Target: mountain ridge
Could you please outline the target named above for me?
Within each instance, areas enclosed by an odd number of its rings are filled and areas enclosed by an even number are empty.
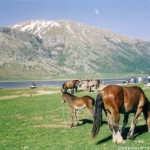
[[[52,76],[64,74],[74,74],[82,72],[85,73],[127,73],[125,72],[145,73],[149,72],[150,64],[149,60],[150,56],[150,42],[144,40],[131,38],[117,34],[105,29],[101,29],[85,25],[81,23],[68,20],[55,21],[35,20],[24,22],[15,25],[10,28],[0,28],[0,43],[5,48],[1,48],[1,58],[4,56],[5,59],[2,59],[2,64],[7,64],[7,63],[11,66],[10,62],[6,61],[6,57],[9,61],[10,57],[7,53],[14,53],[11,57],[12,61],[16,61],[15,53],[19,54],[18,59],[18,65],[22,64],[28,68],[31,64],[35,64],[28,72],[24,78],[28,78],[29,74],[33,74],[31,78],[40,78],[46,76]],[[0,70],[8,70],[5,66],[1,65]],[[8,41],[8,37],[12,41],[4,44],[4,41]],[[16,78],[22,74],[18,72]],[[30,57],[30,59],[35,58],[31,61],[26,58]],[[24,62],[19,59],[24,57]],[[3,78],[5,73],[0,77]],[[22,49],[21,45],[25,45]],[[22,72],[24,69],[22,66]],[[17,45],[15,43],[18,41]]]

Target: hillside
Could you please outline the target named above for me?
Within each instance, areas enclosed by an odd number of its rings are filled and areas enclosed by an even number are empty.
[[[0,78],[3,79],[8,79],[6,78],[13,79],[35,79],[44,77],[53,74],[53,75],[57,75],[61,70],[61,68],[60,67],[56,65],[55,60],[52,59],[51,55],[51,51],[47,48],[43,46],[43,41],[38,36],[28,33],[24,32],[20,32],[20,31],[8,28],[0,28]]]
[[[10,28],[0,28],[0,59],[2,60],[0,66],[1,78],[4,78],[6,74],[13,78],[37,78],[41,79],[45,77],[65,74],[86,73],[128,73],[132,72],[137,73],[149,73],[150,63],[149,59],[150,57],[150,42],[138,39],[134,39],[130,38],[114,33],[110,31],[89,26],[76,22],[64,20],[62,21],[54,21],[34,20],[21,23],[15,25]]]

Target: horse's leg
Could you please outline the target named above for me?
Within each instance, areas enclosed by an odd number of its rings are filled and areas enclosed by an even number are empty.
[[[114,130],[113,127],[114,129],[112,120],[111,111],[110,113],[107,109],[107,111],[105,111],[107,117],[107,121],[110,129],[112,132],[113,142],[116,143],[115,134]]]
[[[89,92],[91,92],[91,85],[89,88]]]
[[[76,109],[71,108],[71,113],[72,117],[71,115],[72,118],[72,122],[70,127],[73,127],[74,123],[75,110]]]
[[[67,92],[68,88],[63,89],[66,91],[64,92]]]
[[[98,85],[96,83],[95,88],[96,91],[98,89]]]
[[[137,121],[137,120],[139,116],[143,110],[142,108],[138,108],[136,113],[131,123],[130,129],[127,135],[127,138],[133,139],[134,137],[134,131]]]
[[[104,112],[106,113],[107,119],[108,124],[111,131],[113,131],[113,125],[111,115],[109,111]]]
[[[74,117],[75,115],[77,125],[79,125],[77,114],[77,110],[74,110]]]
[[[143,110],[143,112],[146,122],[148,128],[148,132],[150,132],[150,111],[148,110],[148,106],[145,106]]]
[[[117,111],[113,113],[114,119],[113,132],[113,142],[119,144],[120,143],[124,143],[124,141],[120,133],[119,128],[119,124],[120,116],[119,111],[118,113]]]
[[[71,88],[71,94],[74,94],[74,88]]]
[[[122,137],[125,137],[124,132],[125,134],[125,128],[128,122],[128,120],[129,114],[125,114],[124,117],[123,124],[122,131],[121,135],[122,133]]]
[[[86,107],[90,112],[92,116],[93,119],[94,115],[94,111],[92,103],[88,102],[87,104],[86,102]]]
[[[79,86],[75,86],[75,91],[77,94],[78,87]]]
[[[89,92],[89,86],[86,85],[86,92]]]

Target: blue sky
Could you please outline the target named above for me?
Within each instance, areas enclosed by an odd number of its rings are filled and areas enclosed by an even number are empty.
[[[67,19],[76,21],[93,26],[100,28],[104,28],[120,34],[125,35],[130,37],[139,38],[150,40],[150,0],[0,0],[0,26],[10,26],[24,21],[36,19],[49,20],[62,20]]]

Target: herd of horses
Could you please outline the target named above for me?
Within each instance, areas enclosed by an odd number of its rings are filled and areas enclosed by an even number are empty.
[[[96,89],[100,86],[100,81],[98,80],[85,80],[81,81],[77,80],[73,80],[67,82],[62,85],[62,89],[61,90],[63,102],[68,102],[70,109],[71,107],[72,116],[72,120],[71,127],[75,126],[74,119],[76,119],[76,124],[78,125],[79,124],[77,116],[77,111],[83,108],[87,108],[90,111],[93,118],[93,125],[91,133],[91,137],[93,138],[99,133],[100,127],[102,124],[102,109],[105,114],[107,119],[107,122],[112,133],[113,142],[119,144],[119,143],[123,143],[126,141],[123,139],[128,138],[133,139],[134,137],[134,132],[137,121],[141,113],[143,113],[145,118],[148,130],[150,133],[150,103],[148,99],[141,88],[137,86],[129,87],[125,87],[117,85],[108,85],[101,90],[99,90],[95,102],[95,99],[87,95],[80,97],[75,96],[74,93],[74,89],[76,93],[79,85],[80,86],[84,84],[89,91],[91,91],[91,87],[95,86],[95,90]],[[125,134],[125,128],[128,122],[129,114],[134,112],[134,116],[131,122],[131,125],[128,133],[126,137]],[[120,114],[124,114],[123,126],[121,132],[119,129]],[[71,94],[66,91],[71,88]]]
[[[100,84],[100,80],[70,80],[72,81],[68,81],[63,84],[62,87],[63,90],[66,91],[69,89],[71,89],[71,94],[74,94],[74,92],[77,92],[78,88],[79,85],[81,87],[82,86],[86,88],[86,91],[87,89],[90,93],[92,91],[92,87],[95,87],[95,89],[98,89]]]

